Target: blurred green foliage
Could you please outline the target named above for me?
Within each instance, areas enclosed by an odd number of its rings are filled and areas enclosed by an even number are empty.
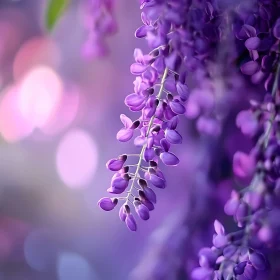
[[[70,2],[70,0],[49,0],[48,3],[47,10],[45,16],[45,20],[47,29],[50,31],[54,28],[56,24],[63,14],[67,8]]]

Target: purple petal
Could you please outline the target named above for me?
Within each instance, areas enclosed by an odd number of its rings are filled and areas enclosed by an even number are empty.
[[[133,63],[130,68],[130,72],[134,75],[139,75],[143,73],[148,67],[149,66],[138,63]]]
[[[215,220],[214,223],[214,228],[216,233],[220,235],[225,235],[225,230],[222,224],[217,220]]]
[[[129,107],[130,110],[134,112],[138,112],[142,110],[145,106],[145,102],[144,102],[138,106],[135,106]]]
[[[243,274],[246,278],[246,279],[250,280],[254,280],[255,279],[257,275],[257,271],[256,270],[252,265],[248,264],[247,264],[244,271],[244,274]]]
[[[107,191],[110,193],[119,194],[123,193],[128,186],[129,182],[130,181],[122,177],[117,177],[112,179],[111,186]]]
[[[221,248],[225,246],[228,242],[227,237],[224,235],[218,235],[220,234],[216,235],[213,239],[213,245],[217,248]]]
[[[235,215],[236,221],[237,221],[239,226],[242,226],[244,221],[244,219],[248,214],[248,206],[244,203],[240,203],[238,207]]]
[[[144,154],[144,158],[146,162],[148,162],[153,159],[154,159],[155,155],[155,152],[153,148],[150,148],[146,147]]]
[[[167,141],[171,144],[181,144],[182,142],[182,136],[175,130],[166,129],[165,132],[165,137]]]
[[[118,200],[117,199],[113,199],[113,201],[111,198],[105,197],[103,198],[101,198],[98,202],[99,207],[106,211],[110,211],[114,209],[117,204]]]
[[[150,188],[149,187],[145,187],[144,189],[143,187],[143,190],[145,194],[145,195],[149,201],[153,202],[151,203],[156,203],[157,199],[156,201],[156,195],[154,191]]]
[[[142,12],[141,14],[141,18],[142,22],[146,25],[149,25],[150,23],[150,21],[147,16],[146,13]]]
[[[258,84],[262,83],[265,78],[267,77],[267,73],[266,73],[261,70],[259,70],[259,71],[255,73],[255,74],[251,76],[251,80],[253,84]]]
[[[157,80],[158,76],[158,72],[152,67],[148,67],[146,71],[142,74],[143,80],[144,80],[150,83],[154,83]]]
[[[178,124],[179,120],[178,116],[174,116],[172,119],[167,122],[167,126],[168,128],[173,130],[176,129],[176,128]]]
[[[136,231],[137,229],[137,225],[135,220],[132,214],[128,214],[125,220],[125,222],[128,228],[132,231]]]
[[[261,41],[258,37],[251,37],[249,38],[245,41],[245,45],[248,50],[257,50],[260,45]]]
[[[246,24],[242,26],[239,32],[234,32],[236,33],[236,37],[241,40],[244,40],[250,37],[252,37],[256,36],[256,30],[253,26],[247,25]]]
[[[123,166],[125,162],[125,161],[122,157],[121,159],[119,158],[117,159],[112,159],[107,162],[106,165],[107,168],[112,171],[119,171]]]
[[[148,107],[145,109],[145,113],[147,118],[151,118],[155,113],[158,103],[158,102],[159,101],[155,100],[152,105],[151,107]]]
[[[140,202],[140,204],[136,204],[135,209],[135,210],[139,217],[143,220],[148,220],[150,217],[149,210],[145,205]]]
[[[150,200],[146,199],[141,199],[141,201],[149,210],[150,211],[154,210],[154,206],[152,202]]]
[[[152,65],[158,72],[158,73],[162,74],[163,73],[165,68],[165,64],[164,57],[160,56],[161,57],[158,57]]]
[[[176,114],[184,114],[186,110],[184,106],[184,105],[181,104],[180,101],[176,100],[172,101],[169,104],[172,111]]]
[[[154,141],[154,136],[152,135],[153,136],[149,136],[147,140],[147,148],[149,148],[149,149],[153,147]]]
[[[237,116],[236,121],[236,125],[241,129],[242,133],[249,136],[253,136],[256,132],[258,128],[258,122],[252,111],[248,110],[243,110],[245,111],[241,111]]]
[[[232,198],[230,199],[229,199],[225,205],[224,210],[226,214],[231,216],[236,214],[236,212],[240,202],[239,201],[238,199]]]
[[[264,199],[263,194],[263,193],[256,190],[257,191],[247,191],[244,195],[243,199],[254,211],[259,209],[262,205]]]
[[[164,85],[165,89],[170,92],[172,93],[176,93],[177,91],[175,81],[174,76],[170,76],[165,80]]]
[[[147,141],[145,137],[141,136],[137,136],[134,140],[134,145],[138,147],[139,147],[143,146],[146,142]]]
[[[176,113],[175,113],[171,110],[170,106],[167,106],[164,111],[164,116],[167,120],[171,120],[175,115],[176,117]]]
[[[199,252],[199,262],[201,266],[209,268],[214,266],[216,262],[217,256],[217,255],[214,251],[209,248],[202,248]]]
[[[161,138],[160,144],[166,153],[167,152],[168,152],[170,148],[170,144],[164,137],[162,140]]]
[[[273,240],[274,236],[274,233],[271,227],[272,226],[267,225],[263,225],[258,232],[258,237],[261,241],[265,243],[269,243]]]
[[[143,53],[141,49],[137,48],[134,50],[134,58],[136,62],[142,64],[143,57]]]
[[[242,262],[238,264],[234,267],[234,273],[237,275],[242,275],[244,272],[245,268],[247,264],[247,261],[243,261],[245,262]]]
[[[234,154],[233,161],[233,170],[236,176],[237,175],[238,177],[245,178],[249,177],[253,174],[256,165],[255,160],[253,157],[242,152],[237,152]]]
[[[249,258],[253,266],[258,270],[265,270],[267,266],[266,263],[266,261],[263,255],[255,252],[254,252],[249,255]]]
[[[124,205],[122,205],[119,211],[119,214],[120,220],[124,222],[126,220],[127,214],[126,214]]]
[[[178,94],[183,102],[184,102],[188,99],[189,95],[189,89],[187,85],[183,84],[182,83],[178,81],[176,84],[176,86]]]
[[[259,56],[259,52],[256,50],[249,50],[251,59],[254,61],[258,60]]]
[[[242,73],[246,75],[252,75],[256,73],[259,69],[259,64],[255,61],[250,61],[248,62],[243,64],[240,68]]]
[[[150,26],[144,25],[142,26],[140,26],[135,32],[135,37],[138,38],[142,38],[146,36],[148,31],[152,31],[154,28]]]
[[[252,37],[256,36],[256,30],[253,26],[246,24],[245,25],[244,23],[243,28],[248,37]]]
[[[131,119],[126,116],[125,114],[121,114],[120,117],[120,119],[123,124],[125,128],[130,128],[132,124],[133,123]]]
[[[176,54],[178,53],[174,51],[169,55],[169,56],[165,58],[165,63],[168,68],[172,70],[176,70],[175,71],[180,67],[182,61],[180,56]]]
[[[162,45],[165,41],[165,37],[163,36],[158,36],[158,34],[157,33],[153,31],[149,31],[148,33],[147,31],[146,39],[148,43],[151,48],[156,48]]]
[[[165,180],[154,174],[151,174],[150,176],[150,180],[153,185],[158,188],[164,189],[166,187]]]
[[[145,97],[134,93],[132,94],[128,94],[130,95],[126,96],[125,100],[125,104],[129,107],[135,107],[139,106],[145,101]]]
[[[169,152],[164,152],[160,154],[160,158],[165,165],[170,166],[174,166],[178,165],[179,161],[179,160],[173,153]]]
[[[133,129],[126,129],[124,128],[122,129],[118,132],[116,137],[118,141],[122,142],[126,142],[130,140],[133,136]]]

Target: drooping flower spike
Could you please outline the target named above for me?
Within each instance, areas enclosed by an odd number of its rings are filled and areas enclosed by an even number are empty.
[[[262,82],[267,92],[262,102],[251,101],[251,108],[238,114],[236,124],[244,134],[255,139],[256,144],[249,154],[237,151],[233,159],[233,171],[238,178],[252,179],[248,187],[239,192],[232,191],[231,197],[224,208],[226,215],[233,216],[240,230],[226,234],[221,222],[215,221],[214,225],[215,231],[212,248],[204,248],[199,255],[204,257],[200,263],[200,267],[195,269],[192,274],[192,278],[196,280],[220,279],[245,279],[252,280],[256,279],[259,272],[268,270],[269,265],[262,249],[269,247],[272,251],[273,245],[277,244],[280,228],[276,218],[279,213],[280,202],[279,198],[280,166],[279,118],[280,92],[280,43],[277,34],[279,19],[272,17],[264,18],[263,11],[264,6],[260,3],[259,19],[268,21],[267,35],[271,38],[270,43],[259,49],[256,30],[253,26],[243,25],[239,35],[243,34],[247,38],[245,45],[249,52],[252,60],[240,66],[241,72],[246,75],[254,75],[258,71],[262,71],[262,81],[258,80],[258,84]],[[259,56],[263,66],[258,65]],[[266,67],[269,60],[270,68]],[[252,83],[257,81],[252,78]],[[204,255],[206,251],[211,253]],[[260,54],[256,51],[260,50]]]
[[[103,56],[108,53],[108,48],[105,42],[106,37],[115,33],[117,28],[114,12],[115,0],[85,0],[84,6],[85,14],[84,26],[88,33],[86,41],[83,46],[82,51],[82,55],[87,58],[91,58]]]
[[[148,54],[144,55],[140,49],[136,49],[134,53],[135,62],[131,65],[130,70],[132,74],[137,76],[134,83],[134,93],[128,95],[125,99],[125,104],[132,112],[141,112],[137,120],[133,121],[123,114],[120,117],[124,126],[117,134],[117,139],[122,142],[126,142],[134,138],[134,144],[141,149],[137,157],[136,163],[130,164],[136,155],[123,155],[108,161],[107,168],[115,172],[108,193],[120,195],[125,192],[126,196],[118,196],[110,200],[104,198],[99,201],[100,207],[105,210],[114,210],[117,201],[123,200],[124,204],[119,211],[120,219],[125,222],[128,228],[134,232],[137,228],[135,218],[131,210],[133,206],[137,215],[143,220],[148,220],[156,202],[156,195],[153,188],[165,189],[166,185],[166,179],[158,166],[160,161],[167,166],[175,166],[179,163],[179,159],[171,150],[171,145],[182,144],[182,135],[177,130],[178,116],[185,113],[185,103],[188,98],[188,88],[184,83],[185,72],[181,73],[181,54],[180,49],[173,49],[173,42],[168,34],[176,32],[182,28],[185,18],[176,5],[171,1],[143,1],[141,7],[143,11],[141,15],[144,25],[136,31],[136,37],[145,37],[153,50]],[[188,8],[186,1],[178,1],[184,9]]]

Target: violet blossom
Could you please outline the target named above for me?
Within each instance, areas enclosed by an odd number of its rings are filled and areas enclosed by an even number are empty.
[[[275,17],[263,15],[261,10],[265,7],[260,4],[259,15],[259,21],[267,21],[267,34],[261,43],[258,39],[258,29],[248,24],[243,25],[237,35],[238,39],[246,40],[245,45],[249,53],[251,60],[242,64],[240,69],[243,74],[252,76],[260,70],[266,74],[263,78],[264,86],[267,92],[262,103],[255,101],[251,103],[251,111],[241,112],[237,118],[237,125],[241,128],[242,132],[250,136],[255,136],[256,144],[249,155],[239,152],[235,154],[233,162],[233,169],[236,176],[249,178],[253,177],[250,185],[239,193],[233,191],[231,198],[225,206],[225,213],[233,216],[240,230],[226,235],[224,228],[220,222],[215,222],[215,233],[213,237],[213,245],[211,249],[217,256],[216,262],[210,268],[201,263],[201,267],[193,271],[193,279],[201,280],[205,279],[247,279],[252,280],[256,279],[258,272],[267,270],[269,266],[266,258],[261,249],[269,244],[278,233],[278,228],[269,223],[269,217],[279,206],[276,188],[279,179],[278,166],[278,159],[277,108],[279,101],[279,76],[280,72],[279,55],[279,42],[274,34],[279,21]],[[263,43],[267,37],[271,38],[269,42]],[[257,63],[262,60],[262,67]],[[268,60],[271,67],[266,67]],[[251,80],[256,83],[256,79]]]
[[[83,56],[88,57],[97,57],[106,55],[108,52],[108,48],[105,41],[106,37],[115,33],[117,29],[116,22],[114,14],[114,10],[115,0],[85,0],[84,7],[85,13],[84,26],[88,33],[87,38],[82,48],[82,52]]]
[[[136,231],[136,223],[129,204],[131,203],[140,218],[146,221],[150,216],[149,211],[153,211],[156,200],[156,196],[152,188],[154,187],[162,189],[166,188],[166,180],[158,165],[161,160],[166,166],[175,166],[179,163],[179,159],[171,150],[171,145],[182,144],[182,135],[177,130],[178,116],[185,113],[185,103],[188,97],[188,88],[184,83],[184,72],[181,73],[181,50],[178,44],[180,39],[179,32],[185,20],[183,11],[188,9],[188,1],[176,1],[178,2],[158,1],[142,1],[141,6],[142,12],[141,17],[144,25],[137,30],[135,35],[140,38],[145,37],[153,51],[144,55],[140,49],[135,49],[134,54],[135,61],[130,68],[131,73],[137,76],[134,83],[134,93],[128,95],[125,99],[126,106],[133,112],[142,112],[137,120],[133,121],[122,113],[121,120],[124,126],[117,134],[117,139],[122,142],[126,142],[132,139],[139,130],[141,136],[136,136],[134,143],[140,150],[137,163],[124,165],[125,160],[135,158],[130,155],[121,156],[108,162],[107,166],[110,170],[118,172],[114,175],[108,192],[114,194],[121,194],[126,191],[127,196],[117,196],[114,200],[124,200],[124,205],[120,211],[120,217],[131,231]],[[173,35],[177,36],[175,41]]]

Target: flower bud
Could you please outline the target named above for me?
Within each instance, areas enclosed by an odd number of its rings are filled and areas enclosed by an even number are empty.
[[[144,220],[148,220],[150,216],[149,213],[149,209],[143,204],[139,201],[138,200],[134,200],[133,205],[134,203],[136,213],[137,213],[140,218]]]
[[[115,199],[112,199],[108,197],[103,197],[105,198],[101,198],[98,202],[99,207],[106,211],[110,211],[114,209],[118,202],[118,199],[114,198]]]
[[[123,166],[127,158],[127,155],[122,155],[120,156],[116,159],[112,159],[107,162],[106,166],[109,170],[114,171],[119,171]]]
[[[127,215],[127,216],[125,220],[125,222],[129,230],[130,229],[132,231],[136,231],[137,229],[137,225],[135,220],[132,214],[130,213],[128,214]]]

